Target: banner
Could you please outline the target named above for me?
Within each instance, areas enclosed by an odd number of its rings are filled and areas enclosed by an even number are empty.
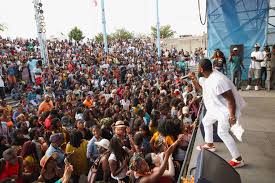
[[[244,44],[244,64],[247,69],[250,63],[250,55],[254,48],[255,43],[259,43],[262,49],[266,42],[267,26],[268,4],[268,0],[207,0],[207,9],[208,23],[207,27],[208,35],[208,52],[211,58],[213,54],[215,49],[219,48],[225,55],[227,60],[230,53],[230,46]],[[247,73],[242,75],[247,79]]]

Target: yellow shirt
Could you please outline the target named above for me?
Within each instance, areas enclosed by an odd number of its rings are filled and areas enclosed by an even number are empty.
[[[174,142],[174,138],[171,136],[167,136],[166,135],[165,140],[168,146],[172,145]],[[154,142],[158,141],[160,135],[158,131],[156,132],[155,132],[151,140],[155,141]]]
[[[24,172],[27,173],[37,173],[37,172],[39,169],[38,161],[32,156],[30,155],[26,157],[25,157],[23,161],[24,168]]]
[[[86,174],[88,173],[88,163],[86,156],[88,141],[86,140],[82,140],[80,147],[76,148],[71,145],[70,144],[70,143],[67,144],[65,152],[68,153],[74,152],[70,157],[69,162],[73,165],[75,174],[77,175]]]

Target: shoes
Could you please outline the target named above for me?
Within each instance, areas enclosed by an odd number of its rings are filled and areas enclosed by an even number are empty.
[[[251,85],[247,85],[246,90],[251,90]]]
[[[259,86],[255,86],[255,91],[259,91]]]
[[[203,149],[210,150],[208,151],[215,152],[216,151],[215,146],[213,146],[211,147],[206,144],[202,145],[200,145],[195,148],[200,151]]]
[[[244,160],[239,161],[235,159],[233,159],[228,162],[233,168],[239,168],[244,166],[245,165]]]

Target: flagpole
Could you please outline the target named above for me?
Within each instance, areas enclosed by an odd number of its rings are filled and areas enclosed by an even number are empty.
[[[160,41],[160,28],[159,13],[159,2],[160,1],[156,0],[156,6],[157,20],[157,38],[156,42],[158,51],[158,61],[160,61],[161,54]]]
[[[101,0],[101,5],[102,21],[103,35],[104,47],[104,51],[107,56],[108,53],[108,48],[107,35],[106,26],[105,11],[104,4],[104,0]]]

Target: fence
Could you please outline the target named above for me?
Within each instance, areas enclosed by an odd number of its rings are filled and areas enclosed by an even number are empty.
[[[177,183],[181,183],[182,181],[181,177],[182,178],[185,178],[187,175],[188,170],[192,154],[192,150],[193,151],[196,138],[199,126],[200,126],[202,118],[203,118],[205,112],[205,108],[203,104],[203,100],[202,102],[201,100],[199,109],[198,114],[198,116],[194,123],[197,125],[193,131],[192,136],[187,149],[184,161],[181,167],[180,173],[178,178]]]

